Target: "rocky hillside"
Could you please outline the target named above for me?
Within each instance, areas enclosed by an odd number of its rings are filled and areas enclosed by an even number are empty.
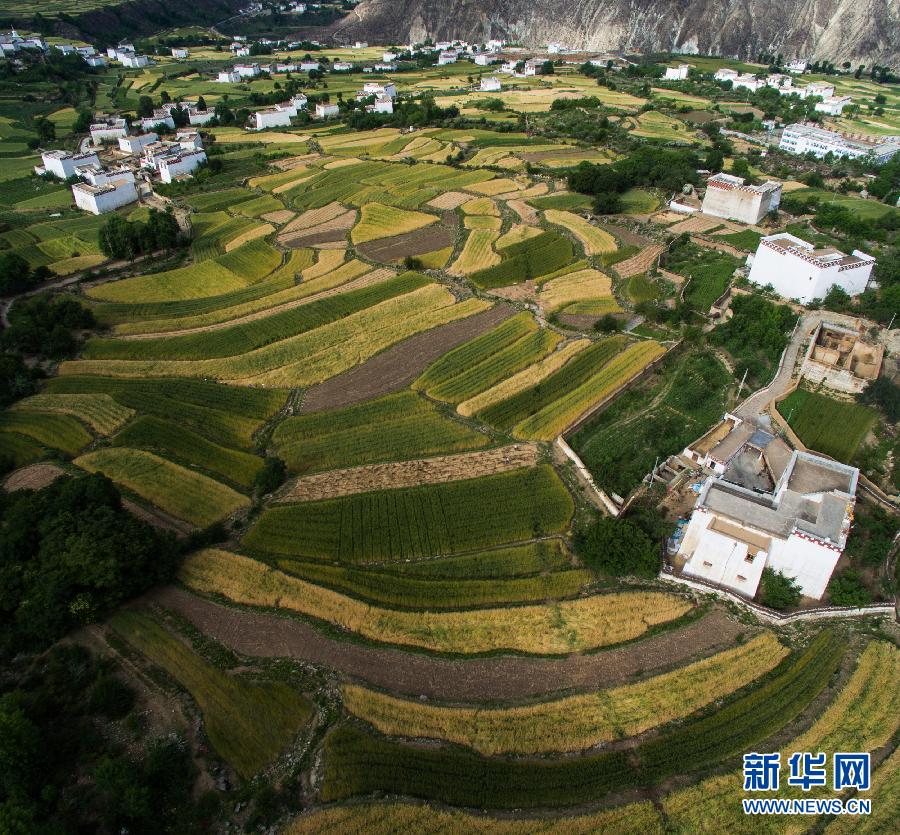
[[[843,62],[889,64],[896,67],[900,59],[900,2],[896,0],[541,0],[364,0],[332,31],[341,37],[363,37],[373,41],[391,42],[411,40],[460,38],[481,41],[494,36],[536,47],[555,41],[568,47],[595,50],[658,51],[667,50],[750,58],[763,51]]]

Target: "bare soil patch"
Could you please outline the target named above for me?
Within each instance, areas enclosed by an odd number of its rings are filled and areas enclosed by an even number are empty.
[[[179,537],[185,536],[196,529],[192,525],[166,513],[160,509],[146,505],[139,504],[130,499],[122,497],[122,506],[135,517],[159,529],[173,532]]]
[[[751,635],[755,630],[731,619],[722,609],[716,609],[694,622],[615,648],[600,652],[545,659],[504,655],[469,659],[445,659],[407,651],[347,642],[327,636],[306,622],[273,614],[223,606],[176,587],[164,587],[148,594],[148,601],[157,603],[188,619],[202,632],[235,651],[252,657],[287,657],[325,666],[343,675],[392,692],[459,702],[518,700],[569,690],[589,691],[621,685],[688,662],[733,645],[738,634]]]
[[[261,219],[274,224],[279,225],[285,224],[295,216],[295,212],[286,209],[284,210],[278,210],[261,215]]]
[[[273,161],[272,165],[276,168],[282,171],[286,171],[306,164],[315,160],[319,159],[320,155],[316,153],[295,156]]]
[[[367,465],[316,474],[298,479],[278,498],[278,502],[296,502],[315,501],[360,493],[469,479],[536,465],[541,454],[535,444],[515,444],[494,449],[400,462]]]
[[[471,195],[457,191],[449,191],[437,196],[425,204],[435,209],[448,210],[453,210],[464,203],[471,200]]]
[[[64,470],[52,463],[36,463],[19,469],[8,475],[3,482],[4,489],[8,492],[14,492],[20,490],[39,490],[51,484],[60,477],[64,475]]]
[[[351,229],[356,221],[357,214],[355,210],[346,210],[339,215],[330,219],[304,229],[299,228],[295,230],[284,229],[278,237],[278,242],[287,247],[295,248],[312,245],[319,243],[327,243],[345,240],[347,232]],[[288,225],[293,226],[295,221]]]
[[[455,239],[455,229],[443,222],[439,224],[391,237],[366,242],[357,246],[357,250],[363,255],[373,260],[388,263],[402,259],[408,256],[415,256],[452,246]]]
[[[500,288],[492,288],[489,292],[493,295],[516,302],[536,303],[538,289],[536,283],[533,279],[528,279],[522,283]]]
[[[419,376],[429,364],[456,346],[496,326],[516,312],[512,307],[500,304],[469,317],[442,325],[416,335],[384,351],[365,362],[308,390],[301,409],[304,413],[342,408],[403,389]]]
[[[512,210],[516,212],[525,224],[530,225],[538,225],[539,221],[538,211],[533,207],[529,205],[522,199],[509,199],[507,204]]]

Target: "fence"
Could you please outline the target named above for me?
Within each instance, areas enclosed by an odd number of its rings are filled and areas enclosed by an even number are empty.
[[[896,618],[896,603],[875,604],[862,607],[821,607],[788,614],[784,614],[755,603],[736,593],[711,584],[697,578],[691,579],[675,575],[671,567],[665,566],[658,576],[660,581],[681,585],[706,594],[711,594],[742,606],[760,619],[776,625],[785,625],[793,622],[834,618],[849,618],[875,616],[888,616]]]

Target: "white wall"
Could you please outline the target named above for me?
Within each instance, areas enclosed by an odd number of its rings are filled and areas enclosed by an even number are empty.
[[[78,187],[78,185],[73,186],[73,196],[78,207],[94,214],[106,213],[120,207],[137,201],[138,197],[134,183],[125,181],[117,184],[115,189],[98,194],[89,192]]]
[[[283,110],[275,110],[273,111],[259,111],[255,113],[256,127],[256,131],[279,126],[290,126],[291,122],[290,112]]]
[[[817,600],[823,596],[833,571],[840,556],[840,552],[808,539],[803,538],[793,533],[786,541],[774,540],[767,565],[772,569],[795,579],[801,588],[802,594]]]

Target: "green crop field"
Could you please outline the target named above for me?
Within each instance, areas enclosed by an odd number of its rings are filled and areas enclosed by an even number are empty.
[[[719,711],[626,750],[617,750],[572,757],[517,760],[483,757],[455,748],[417,747],[376,736],[348,723],[330,735],[326,745],[323,800],[333,801],[374,792],[412,796],[461,806],[502,809],[552,807],[584,803],[637,786],[658,783],[673,774],[697,770],[749,749],[796,718],[822,690],[841,662],[845,641],[826,632],[813,641],[807,650],[783,661],[768,680],[748,693],[728,701]]]
[[[527,239],[519,243],[504,247],[501,251],[501,260],[499,264],[475,271],[470,276],[472,282],[482,289],[495,288],[517,283],[534,278],[539,278],[555,271],[571,261],[573,257],[573,249],[570,241],[556,232],[545,231],[538,235]]]
[[[80,421],[68,414],[19,409],[0,413],[0,433],[14,433],[28,437],[37,443],[47,448],[60,450],[70,455],[75,455],[93,440],[92,436]]]
[[[262,458],[216,444],[176,423],[151,416],[142,416],[132,422],[112,439],[113,446],[147,450],[159,453],[166,457],[193,467],[197,467],[244,488],[251,487],[255,477],[263,465]]]
[[[778,409],[806,446],[847,463],[851,462],[859,448],[879,419],[878,413],[873,409],[851,402],[837,400],[824,394],[803,389],[798,389],[778,404]]]
[[[118,613],[110,622],[111,628],[153,664],[158,666],[189,692],[202,713],[204,730],[217,753],[244,777],[248,779],[273,762],[314,714],[311,704],[286,683],[275,680],[253,680],[246,676],[229,675],[203,659],[171,632],[144,612],[131,610]]]
[[[118,429],[135,414],[134,410],[124,406],[107,394],[38,394],[20,401],[12,406],[13,410],[19,410],[67,414],[79,419],[100,435],[110,435]]]
[[[219,482],[146,451],[118,447],[101,449],[85,454],[74,461],[77,465],[90,472],[100,472],[122,486],[165,511],[200,528],[206,527],[249,504],[249,499]]]
[[[273,434],[273,446],[293,472],[303,473],[392,460],[399,460],[480,448],[490,443],[487,437],[463,424],[442,415],[435,405],[411,392],[401,392],[341,410],[291,417],[280,423]]]
[[[348,496],[338,499],[267,509],[245,539],[246,546],[273,553],[331,559],[357,564],[403,560],[420,556],[444,554],[497,545],[564,530],[573,512],[573,501],[553,470],[547,465],[478,479]]]
[[[539,328],[530,314],[520,313],[492,330],[447,353],[435,363],[414,383],[414,387],[425,391],[429,396],[457,404],[486,389],[546,356],[562,340],[559,335],[548,330]]]
[[[222,445],[243,448],[252,446],[252,435],[263,423],[283,406],[287,396],[286,392],[276,390],[248,389],[200,381],[180,380],[124,380],[91,376],[64,376],[51,379],[48,383],[48,391],[53,394],[107,394],[122,405],[139,413],[154,415],[204,435]]]

